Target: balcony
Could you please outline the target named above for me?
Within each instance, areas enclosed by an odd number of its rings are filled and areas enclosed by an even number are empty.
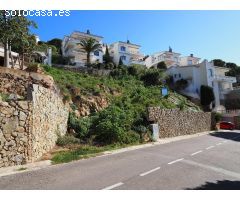
[[[215,75],[214,78],[215,81],[222,82],[236,83],[236,77],[225,76]]]

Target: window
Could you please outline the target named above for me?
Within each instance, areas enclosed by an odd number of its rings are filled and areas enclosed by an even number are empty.
[[[99,51],[95,51],[94,54],[95,56],[99,56]]]
[[[179,74],[179,78],[181,78],[181,74]]]
[[[212,69],[209,69],[210,76],[213,77],[213,73]]]
[[[126,60],[126,56],[122,56],[120,57],[122,61],[125,61]]]
[[[188,60],[188,65],[192,65],[192,60]]]
[[[121,51],[126,51],[126,47],[122,46],[120,48]]]
[[[174,78],[177,78],[177,74],[174,74]]]

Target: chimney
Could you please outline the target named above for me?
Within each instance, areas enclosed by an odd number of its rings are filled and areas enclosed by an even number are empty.
[[[90,30],[87,30],[87,34],[90,34]]]
[[[190,57],[193,57],[193,54],[190,54]]]

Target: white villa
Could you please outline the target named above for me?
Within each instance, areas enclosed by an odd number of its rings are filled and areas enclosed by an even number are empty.
[[[156,67],[158,63],[164,61],[167,66],[168,67],[181,64],[180,63],[180,53],[173,52],[171,48],[169,46],[169,51],[163,51],[155,53],[147,58],[145,61],[145,64],[147,68],[154,66]]]
[[[196,58],[192,60],[193,56],[190,56],[180,61],[184,65],[175,66],[171,66],[166,72],[173,77],[173,81],[175,82],[181,79],[187,80],[188,84],[187,88],[180,92],[186,95],[195,98],[200,99],[200,89],[201,85],[206,85],[212,87],[214,92],[215,98],[215,110],[221,109],[224,104],[225,95],[230,92],[233,88],[232,84],[236,82],[236,78],[234,77],[225,76],[225,73],[230,70],[222,67],[214,66],[213,62],[209,62],[206,60],[200,63],[198,63],[200,59]]]
[[[114,43],[109,46],[109,52],[111,57],[112,55],[113,59],[113,61],[117,66],[120,60],[121,59],[124,65],[139,64],[145,65],[143,60],[144,56],[141,52],[140,54],[140,45],[130,43],[129,40],[126,42],[120,42],[122,41],[116,42]]]
[[[85,66],[86,62],[86,53],[81,47],[78,43],[83,39],[93,38],[99,42],[101,44],[103,44],[102,39],[103,41],[103,37],[91,34],[90,33],[88,30],[86,33],[77,31],[75,31],[69,36],[65,36],[62,43],[62,48],[63,56],[71,58],[70,59],[71,63],[75,63],[77,67],[78,66]],[[94,51],[90,56],[90,61],[93,62],[97,62],[102,63],[103,61],[103,51]]]

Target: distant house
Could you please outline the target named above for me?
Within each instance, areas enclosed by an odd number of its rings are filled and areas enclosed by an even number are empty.
[[[120,59],[122,60],[123,64],[128,66],[132,64],[144,64],[143,57],[144,59],[144,55],[140,52],[140,48],[141,46],[136,44],[130,43],[129,39],[127,42],[121,42],[123,41],[116,42],[112,44],[109,46],[109,50],[110,56],[114,57],[113,58],[113,62],[117,65],[119,64]]]
[[[11,51],[9,54],[9,62],[10,60],[9,67],[11,67],[20,68],[19,64],[20,60],[19,54],[15,52]],[[3,66],[4,64],[4,47],[0,46],[0,66]]]
[[[154,66],[156,67],[158,63],[163,62],[167,65],[168,68],[175,65],[179,65],[180,63],[180,53],[173,52],[171,47],[170,46],[168,51],[163,51],[155,53],[151,55],[145,60],[145,64],[147,68],[154,67]]]
[[[186,95],[191,97],[200,99],[200,89],[201,85],[204,85],[212,87],[214,92],[215,98],[215,108],[216,110],[222,106],[220,105],[224,105],[225,95],[234,89],[233,88],[232,84],[236,82],[236,77],[225,76],[225,74],[230,69],[221,67],[214,66],[213,62],[209,62],[206,60],[200,63],[197,62],[201,59],[196,59],[192,62],[188,61],[193,57],[191,56],[179,62],[186,65],[171,66],[166,72],[173,77],[173,81],[175,82],[182,79],[187,80],[188,86],[183,90],[181,92]]]
[[[75,63],[76,66],[85,66],[87,60],[86,56],[86,52],[83,50],[79,44],[82,39],[86,39],[93,38],[101,44],[102,44],[103,37],[91,34],[90,33],[88,30],[86,33],[78,31],[74,31],[70,36],[65,36],[62,42],[62,52],[64,57],[69,57],[71,62],[71,63]],[[102,63],[103,61],[103,52],[99,51],[94,51],[96,52],[91,53],[90,58],[91,62],[97,62]]]

